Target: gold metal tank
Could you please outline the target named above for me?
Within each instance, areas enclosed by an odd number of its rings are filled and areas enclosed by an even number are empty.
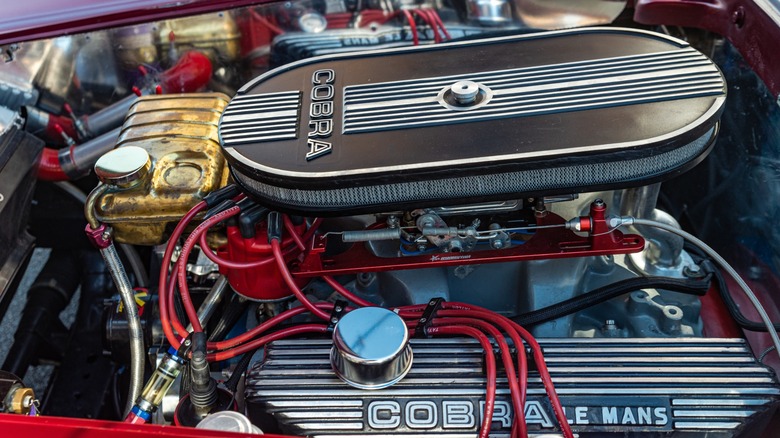
[[[136,146],[147,151],[151,160],[151,166],[141,181],[129,188],[112,187],[96,201],[96,219],[113,227],[115,241],[140,245],[154,245],[164,242],[170,229],[181,217],[207,194],[226,185],[229,177],[227,164],[221,153],[218,137],[218,120],[230,98],[220,92],[192,94],[152,96],[141,97],[130,109],[118,139],[117,148]]]

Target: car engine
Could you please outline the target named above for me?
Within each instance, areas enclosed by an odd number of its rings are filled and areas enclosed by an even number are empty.
[[[0,432],[28,434],[45,424],[55,437],[83,427],[88,435],[228,436],[228,432],[282,436],[598,437],[602,436],[771,437],[780,420],[778,308],[775,237],[753,232],[768,229],[773,199],[759,212],[743,201],[771,186],[779,114],[771,94],[726,38],[699,29],[636,23],[644,5],[594,0],[575,6],[563,1],[326,1],[295,0],[142,23],[14,45],[0,69],[0,197],[3,324],[14,324],[0,375]]]

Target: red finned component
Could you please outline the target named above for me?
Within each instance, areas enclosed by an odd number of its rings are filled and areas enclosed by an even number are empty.
[[[192,92],[196,91],[206,86],[211,77],[212,71],[212,66],[210,61],[206,55],[196,51],[189,51],[183,55],[175,65],[161,74],[160,79],[163,93],[170,94]]]
[[[133,86],[131,90],[135,94],[139,97],[143,96],[142,95],[142,92],[138,87],[134,86]]]
[[[603,202],[591,206],[590,218],[589,222],[592,229],[589,236],[582,237],[565,228],[566,221],[561,217],[548,211],[537,216],[537,226],[559,225],[559,227],[538,229],[532,238],[522,245],[496,250],[484,250],[456,253],[439,253],[389,258],[378,257],[369,251],[363,243],[354,244],[349,250],[333,256],[327,256],[325,252],[328,236],[316,236],[311,249],[306,255],[298,270],[292,272],[295,277],[309,277],[327,275],[356,274],[362,272],[379,272],[383,271],[504,262],[635,253],[643,250],[645,241],[641,236],[632,234],[625,235],[620,231],[610,228],[605,216],[606,206]]]
[[[265,223],[261,223],[257,228],[257,234],[251,238],[243,238],[237,226],[227,226],[227,233],[228,245],[217,252],[219,256],[234,262],[254,262],[269,258],[269,263],[253,269],[232,269],[220,266],[220,273],[226,275],[232,288],[241,295],[254,300],[276,300],[291,296],[293,292],[288,288],[282,275],[273,260],[273,253],[265,229]],[[306,284],[305,279],[295,282],[300,287]],[[287,255],[286,259],[289,264],[296,258]],[[306,229],[299,229],[300,234]]]

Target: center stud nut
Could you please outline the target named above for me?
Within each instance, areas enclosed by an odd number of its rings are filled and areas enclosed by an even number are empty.
[[[392,311],[378,307],[365,307],[356,309],[344,315],[336,325],[333,334],[333,345],[330,356],[332,368],[339,378],[350,385],[362,389],[381,389],[391,386],[403,378],[412,366],[412,351],[409,345],[409,335],[403,319]]]
[[[463,80],[455,83],[450,87],[450,90],[457,103],[461,105],[470,105],[476,102],[477,96],[479,93],[479,87],[477,83],[467,80]]]

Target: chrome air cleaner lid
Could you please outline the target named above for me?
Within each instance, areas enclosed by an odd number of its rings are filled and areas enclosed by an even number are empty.
[[[571,193],[648,184],[686,170],[704,158],[714,140],[726,90],[723,77],[712,61],[682,41],[652,32],[615,28],[588,28],[313,58],[284,66],[260,76],[242,88],[227,107],[220,122],[220,140],[236,180],[255,198],[281,209],[305,213],[368,212],[417,206],[432,206],[536,195]]]
[[[334,371],[342,380],[352,386],[363,389],[381,389],[392,385],[404,377],[412,366],[412,352],[409,346],[409,335],[403,319],[398,315],[390,310],[378,307],[367,307],[354,310],[348,313],[336,324],[333,335],[333,346],[331,352],[331,364]]]

